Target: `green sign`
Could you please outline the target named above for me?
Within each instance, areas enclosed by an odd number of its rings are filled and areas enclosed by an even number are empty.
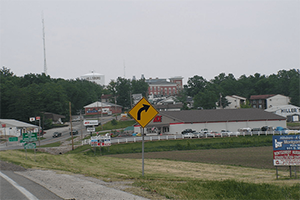
[[[22,142],[30,142],[37,141],[37,133],[25,133],[23,134],[23,138]]]
[[[18,141],[18,137],[10,137],[9,139],[9,143],[10,142]]]
[[[36,143],[25,143],[24,145],[24,149],[35,149],[36,147]]]

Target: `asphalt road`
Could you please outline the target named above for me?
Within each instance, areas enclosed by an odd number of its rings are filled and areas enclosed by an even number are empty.
[[[64,127],[49,129],[51,130],[46,130],[46,134],[45,134],[40,138],[44,138],[40,140],[39,139],[35,142],[37,147],[41,146],[39,145],[44,145],[60,141],[64,141],[69,138],[71,137],[70,134],[70,126],[66,127]],[[0,146],[0,151],[3,150],[22,149],[24,148],[22,143],[18,142],[11,142],[1,143]],[[78,135],[74,135],[77,136],[81,136],[81,128],[82,126],[82,134],[85,135],[87,134],[86,128],[82,125],[83,126],[80,125],[80,121],[75,121],[77,122],[72,122],[72,129],[74,130],[78,130]],[[104,124],[111,120],[114,117],[108,116],[110,117],[104,117],[99,121],[103,124]],[[61,132],[63,136],[55,138],[52,137],[54,132]]]
[[[0,199],[6,200],[13,199],[13,200],[20,199],[29,199],[33,200],[37,199],[44,200],[49,199],[54,200],[58,200],[62,199],[44,187],[28,179],[23,176],[17,174],[12,171],[1,171],[0,174]]]

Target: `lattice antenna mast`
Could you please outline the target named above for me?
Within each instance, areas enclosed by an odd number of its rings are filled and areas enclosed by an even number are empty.
[[[43,12],[42,14],[42,18],[43,32],[43,43],[44,57],[44,72],[46,76],[47,74],[47,69],[46,58],[46,54],[45,39],[45,34],[44,21]]]

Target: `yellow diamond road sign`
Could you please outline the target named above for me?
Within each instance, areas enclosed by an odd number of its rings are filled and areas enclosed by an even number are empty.
[[[130,115],[144,128],[159,112],[143,97],[129,112]]]

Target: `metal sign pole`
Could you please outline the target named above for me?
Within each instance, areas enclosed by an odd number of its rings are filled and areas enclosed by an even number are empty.
[[[41,125],[41,120],[39,118],[39,126],[38,130],[39,134],[39,148],[40,146],[40,135],[44,133],[41,133],[42,130],[40,129]]]
[[[142,176],[144,176],[144,128],[142,128]]]

